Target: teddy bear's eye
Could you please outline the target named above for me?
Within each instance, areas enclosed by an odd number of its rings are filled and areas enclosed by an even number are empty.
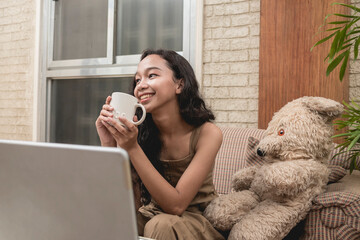
[[[278,133],[279,136],[283,136],[285,134],[285,130],[284,129],[280,129]]]

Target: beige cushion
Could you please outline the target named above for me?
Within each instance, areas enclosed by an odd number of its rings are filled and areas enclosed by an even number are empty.
[[[216,191],[220,194],[225,194],[230,192],[231,188],[231,178],[234,173],[240,169],[245,167],[246,161],[246,150],[248,143],[248,138],[251,136],[259,139],[263,137],[264,130],[260,129],[240,128],[236,128],[224,127],[221,128],[223,135],[223,142],[221,147],[216,157],[213,175],[213,179]]]
[[[360,182],[360,171],[356,170],[355,170],[351,173],[353,174],[348,174],[336,183],[330,184],[327,187],[327,192],[350,192],[360,194],[360,190],[359,186]]]

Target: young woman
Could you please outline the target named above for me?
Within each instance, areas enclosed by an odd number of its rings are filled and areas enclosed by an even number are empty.
[[[109,104],[112,97],[108,96],[96,122],[96,127],[103,146],[119,146],[128,152],[133,166],[141,180],[141,196],[143,205],[138,211],[138,227],[140,235],[160,240],[181,239],[223,239],[222,235],[218,233],[202,215],[203,210],[211,200],[217,197],[212,180],[212,172],[216,155],[222,142],[222,134],[219,128],[210,122],[215,117],[205,105],[199,94],[198,86],[194,72],[187,60],[175,52],[167,50],[146,50],[142,55],[134,79],[134,95],[145,108],[147,113],[146,119],[138,128],[124,118],[118,118],[126,127],[119,124],[113,119],[112,108]]]

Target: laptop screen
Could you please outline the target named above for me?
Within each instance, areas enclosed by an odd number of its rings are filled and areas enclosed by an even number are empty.
[[[136,219],[128,156],[124,149],[76,145],[17,141],[0,140],[0,239],[54,240],[109,239],[138,239],[136,224]]]

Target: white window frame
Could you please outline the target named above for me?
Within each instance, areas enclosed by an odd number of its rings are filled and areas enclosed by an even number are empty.
[[[64,60],[59,60],[53,61],[54,51],[54,41],[55,31],[54,27],[55,23],[55,0],[50,0],[48,6],[48,10],[50,13],[49,20],[50,24],[47,38],[48,54],[48,67],[49,69],[69,67],[91,66],[95,66],[107,64],[112,64],[113,62],[114,31],[115,11],[115,6],[116,0],[108,0],[108,12],[107,35],[107,52],[105,58],[88,58],[84,59]]]
[[[63,60],[53,61],[53,54],[54,20],[55,4],[55,0],[37,0],[40,10],[37,14],[39,14],[37,28],[39,28],[39,36],[37,44],[39,50],[35,60],[39,63],[34,65],[39,68],[35,72],[35,82],[34,113],[33,133],[36,135],[32,138],[37,141],[50,141],[49,133],[50,125],[49,121],[51,92],[51,80],[58,79],[65,79],[88,78],[94,77],[98,78],[105,77],[127,77],[132,76],[136,71],[137,65],[141,54],[131,55],[115,56],[114,45],[116,0],[108,0],[108,10],[107,53],[105,58],[76,59],[72,60]],[[202,73],[202,26],[203,0],[184,0],[183,19],[183,51],[177,53],[184,56],[192,65],[199,81]]]

